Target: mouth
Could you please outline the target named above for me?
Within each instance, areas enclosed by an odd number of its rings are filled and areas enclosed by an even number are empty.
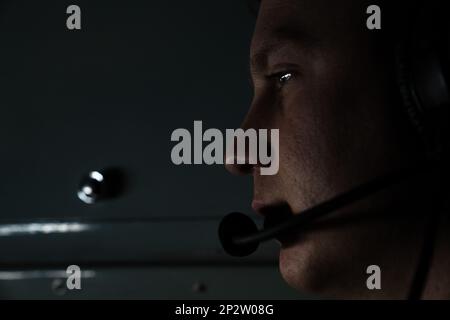
[[[267,203],[259,200],[253,200],[252,205],[252,209],[257,213],[264,217],[264,230],[275,226],[293,217],[294,214],[288,203],[284,202],[271,203]],[[275,238],[281,245],[282,248],[288,247],[299,241],[299,236],[298,231],[294,230],[290,230],[282,233]]]

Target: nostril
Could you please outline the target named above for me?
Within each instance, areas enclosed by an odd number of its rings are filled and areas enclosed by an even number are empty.
[[[248,164],[237,164],[236,161],[232,162],[233,161],[226,161],[225,164],[226,169],[231,173],[235,175],[245,175],[250,174],[254,171],[253,170],[254,165]]]

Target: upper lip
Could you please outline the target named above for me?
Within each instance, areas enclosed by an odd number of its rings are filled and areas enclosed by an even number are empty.
[[[278,203],[274,202],[266,202],[261,200],[255,199],[254,198],[251,205],[253,210],[257,213],[261,215],[266,218],[271,215],[273,215],[277,213],[284,205],[283,203],[279,202]]]
[[[265,210],[263,209],[269,206],[264,202],[260,200],[254,199],[252,202],[251,206],[253,210],[254,211],[259,214],[264,215],[263,211]]]

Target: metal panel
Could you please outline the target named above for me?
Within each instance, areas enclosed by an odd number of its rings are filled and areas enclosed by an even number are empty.
[[[270,243],[253,256],[243,260],[228,258],[220,248],[216,233],[219,218],[231,210],[250,211],[251,181],[230,177],[221,166],[174,166],[170,160],[172,130],[182,127],[192,130],[193,120],[202,120],[205,127],[237,128],[252,98],[248,82],[248,51],[254,20],[243,1],[142,1],[76,1],[82,9],[82,30],[74,32],[66,30],[66,11],[69,1],[16,1],[0,2],[1,71],[0,76],[0,201],[0,298],[55,298],[59,292],[50,289],[55,278],[61,278],[65,265],[76,264],[94,271],[86,278],[83,290],[63,297],[102,298],[253,298],[286,297],[292,294],[276,271],[276,245]],[[120,168],[126,176],[126,187],[120,197],[89,206],[78,199],[77,190],[81,179],[88,172],[110,167]],[[208,290],[199,295],[190,289],[197,278],[207,283]]]

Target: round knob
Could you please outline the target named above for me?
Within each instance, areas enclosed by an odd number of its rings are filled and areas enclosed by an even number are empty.
[[[122,192],[124,185],[124,181],[123,176],[119,170],[115,169],[109,169],[100,171],[95,170],[90,172],[82,178],[78,191],[77,195],[80,200],[87,204],[93,204],[101,200],[118,196]]]

